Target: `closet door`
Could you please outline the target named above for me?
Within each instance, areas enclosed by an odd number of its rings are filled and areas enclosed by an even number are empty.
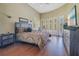
[[[55,35],[62,35],[63,33],[63,29],[64,21],[64,17],[62,16],[59,17],[54,19],[53,22],[53,30],[55,30]]]
[[[58,35],[59,25],[58,19],[56,17],[55,22],[55,35]]]
[[[62,16],[59,18],[60,30],[60,31],[64,31],[63,24],[64,26],[65,21],[64,20],[64,16]]]
[[[50,30],[54,30],[54,19],[51,18],[50,21],[50,28],[51,26]]]

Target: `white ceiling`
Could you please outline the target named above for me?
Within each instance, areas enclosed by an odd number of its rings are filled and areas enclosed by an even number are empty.
[[[52,11],[64,5],[64,3],[28,3],[28,5],[29,5],[33,8],[40,13],[43,13]]]

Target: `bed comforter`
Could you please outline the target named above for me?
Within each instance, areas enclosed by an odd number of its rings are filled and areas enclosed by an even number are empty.
[[[34,44],[38,45],[39,48],[43,48],[45,45],[48,39],[48,34],[44,32],[21,32],[23,33],[18,33],[17,36],[19,40],[30,43],[34,43]]]

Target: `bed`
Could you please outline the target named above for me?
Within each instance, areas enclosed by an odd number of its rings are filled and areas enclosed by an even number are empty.
[[[17,33],[17,36],[20,41],[22,41],[35,44],[38,45],[38,46],[40,49],[44,47],[48,39],[48,34],[44,32],[19,32],[21,33]]]
[[[33,24],[29,23],[29,20],[25,21],[21,20],[21,21],[15,23],[15,31],[17,39],[24,42],[31,43],[38,45],[38,46],[40,49],[44,47],[48,39],[48,35],[49,36],[47,32],[45,31],[37,31],[39,30],[35,31],[33,30],[32,25]]]

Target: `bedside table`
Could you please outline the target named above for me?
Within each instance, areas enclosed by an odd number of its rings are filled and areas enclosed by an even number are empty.
[[[0,37],[0,47],[3,47],[15,42],[15,34],[13,33],[10,33],[6,34],[2,34]]]

